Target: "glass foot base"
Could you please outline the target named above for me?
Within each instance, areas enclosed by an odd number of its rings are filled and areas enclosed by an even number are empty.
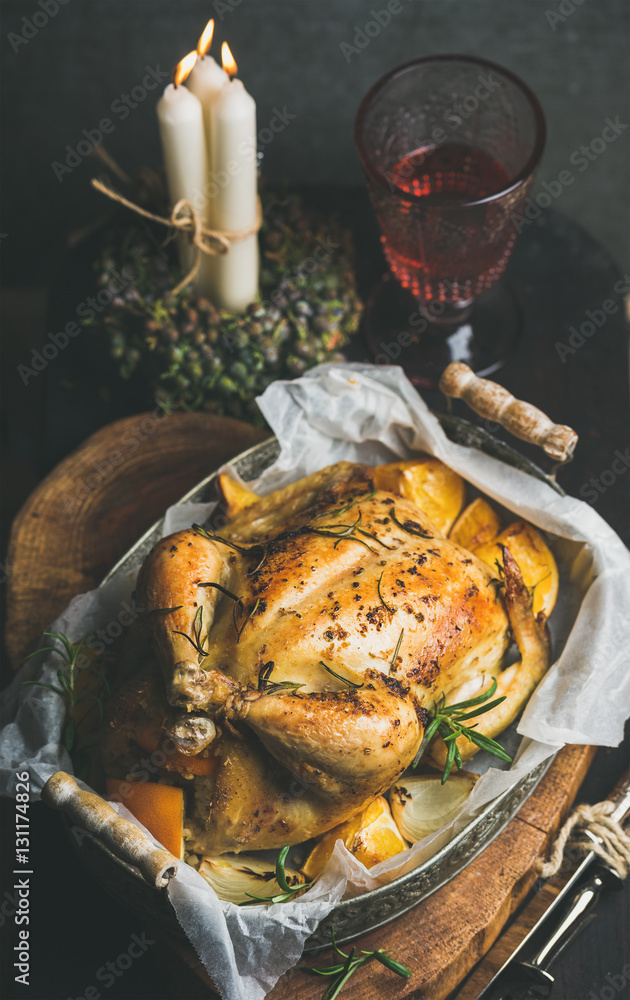
[[[479,376],[487,376],[498,370],[513,353],[521,334],[521,312],[515,297],[508,286],[500,282],[477,299],[461,317],[453,321],[429,320],[420,313],[417,301],[410,292],[402,288],[391,274],[385,274],[375,287],[365,309],[362,324],[365,341],[376,364],[399,364],[412,383],[423,388],[434,388],[446,366],[453,361],[465,361]]]

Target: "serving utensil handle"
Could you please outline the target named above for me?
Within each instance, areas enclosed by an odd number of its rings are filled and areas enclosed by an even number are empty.
[[[515,436],[523,440],[540,446],[550,458],[557,462],[566,462],[572,457],[579,436],[573,429],[565,425],[555,424],[539,409],[531,404],[517,399],[503,387],[494,382],[477,377],[469,366],[461,362],[453,362],[444,370],[438,387],[446,396],[463,399],[476,414],[498,423]]]
[[[167,850],[158,847],[132,822],[120,816],[106,801],[96,794],[82,790],[72,776],[59,770],[47,782],[42,791],[42,800],[53,808],[63,810],[71,821],[94,836],[121,860],[138,868],[147,883],[157,888],[165,887],[178,870],[178,859]]]

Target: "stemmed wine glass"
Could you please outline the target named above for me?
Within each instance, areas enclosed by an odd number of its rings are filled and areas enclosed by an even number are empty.
[[[454,360],[465,361],[481,376],[497,370],[513,350],[520,331],[520,306],[504,281],[498,283],[510,256],[545,143],[546,130],[543,112],[532,91],[513,73],[489,61],[459,55],[442,55],[414,60],[386,74],[368,91],[359,108],[355,125],[355,140],[381,233],[381,242],[391,270],[376,287],[366,308],[364,328],[370,350],[378,363],[401,363],[411,380],[422,386],[434,386],[446,365]]]

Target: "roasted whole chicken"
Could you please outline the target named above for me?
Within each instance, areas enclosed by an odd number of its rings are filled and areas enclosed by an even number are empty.
[[[190,826],[197,851],[213,855],[299,843],[337,826],[388,790],[418,755],[431,710],[444,694],[449,702],[485,690],[495,677],[503,702],[478,719],[479,731],[493,737],[515,719],[550,663],[546,620],[556,596],[548,582],[540,591],[526,585],[518,551],[528,526],[521,522],[493,538],[475,534],[476,500],[447,537],[463,501],[463,482],[447,469],[457,487],[448,491],[452,511],[432,498],[430,476],[424,475],[424,495],[400,485],[414,462],[376,468],[342,461],[261,499],[232,486],[226,525],[220,529],[194,527],[163,538],[144,561],[137,583],[138,600],[146,610],[144,628],[152,651],[126,671],[112,702],[105,737],[105,768],[123,778],[148,731],[163,735],[186,776],[196,775]],[[515,639],[521,658],[506,667],[506,652]],[[434,739],[428,751],[437,762],[446,748]],[[477,748],[460,738],[462,758]],[[471,550],[485,545],[485,561]],[[470,549],[453,538],[470,540]]]

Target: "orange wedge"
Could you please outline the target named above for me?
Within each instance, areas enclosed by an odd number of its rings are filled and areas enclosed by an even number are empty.
[[[180,752],[177,752],[168,756],[164,764],[165,769],[171,771],[176,771],[184,776],[193,775],[213,775],[217,769],[218,763],[218,759],[212,752],[206,756],[199,755],[193,756],[187,755]]]
[[[528,522],[522,520],[512,523],[491,541],[475,549],[474,554],[483,561],[502,578],[503,554],[501,546],[507,547],[519,566],[526,586],[532,595],[533,610],[536,615],[542,610],[548,619],[554,607],[558,591],[558,570],[554,556],[540,533]],[[502,569],[497,569],[497,562]]]
[[[397,854],[408,846],[394,823],[386,798],[379,797],[358,814],[324,834],[309,854],[301,870],[308,882],[318,876],[331,856],[337,840],[341,839],[348,850],[368,868]]]
[[[227,514],[229,518],[233,518],[240,512],[260,499],[258,495],[224,473],[220,473],[218,478],[220,491],[227,507]]]
[[[501,529],[501,521],[491,506],[482,498],[478,497],[469,504],[457,519],[449,533],[449,538],[456,543],[470,551],[474,551],[481,546],[489,542],[497,536]]]
[[[426,456],[406,461],[400,461],[379,466],[374,469],[373,480],[375,487],[404,497],[415,503],[442,533],[448,532],[460,511],[465,499],[465,483],[461,477],[438,459]]]
[[[183,858],[183,836],[184,802],[182,789],[176,787],[154,783],[124,781],[120,779],[106,778],[106,787],[108,798],[122,802],[159,842],[176,857]]]

